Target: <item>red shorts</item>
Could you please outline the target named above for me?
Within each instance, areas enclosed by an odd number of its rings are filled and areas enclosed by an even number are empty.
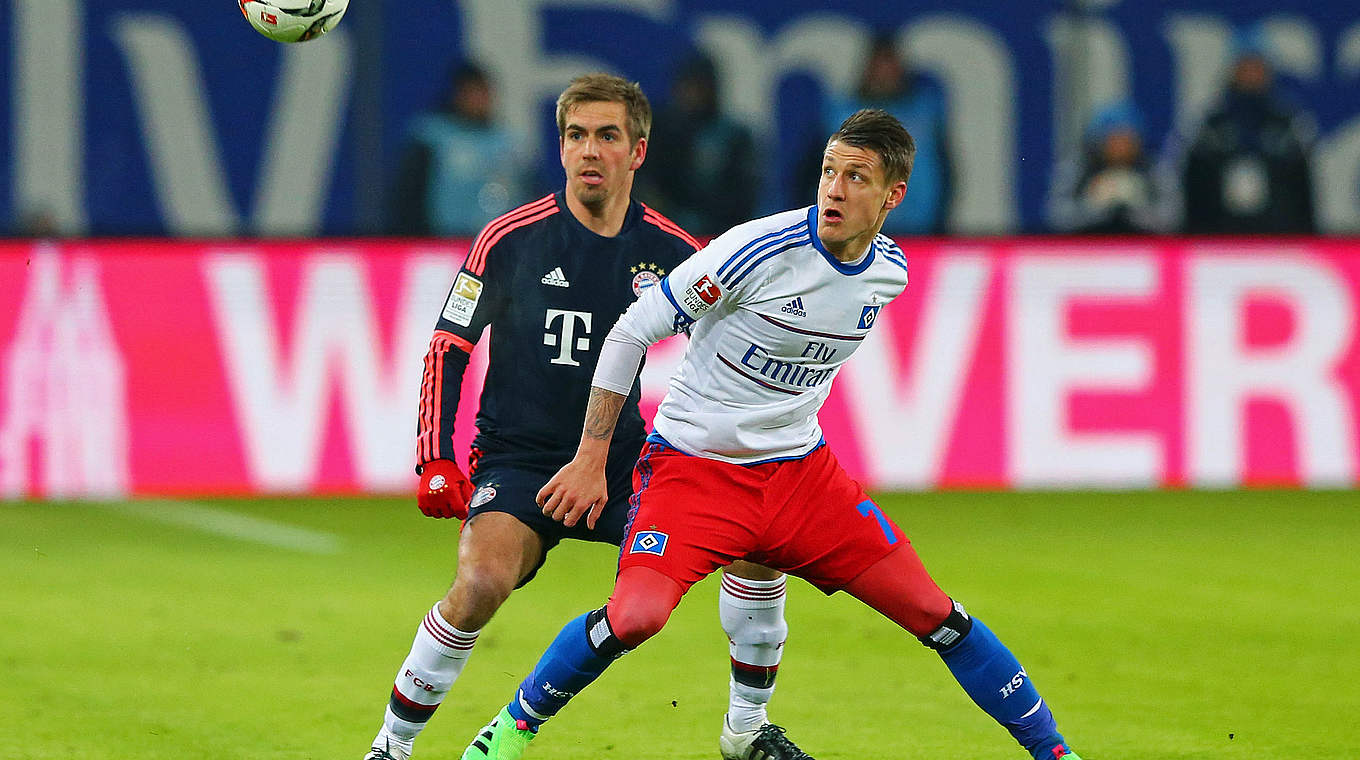
[[[908,542],[901,530],[881,512],[859,485],[846,474],[825,444],[802,458],[755,465],[736,465],[686,454],[650,441],[643,449],[634,471],[633,512],[621,545],[619,569],[640,565],[658,570],[680,584],[683,590],[736,559],[745,559],[801,577],[829,594],[841,589],[874,564]]]

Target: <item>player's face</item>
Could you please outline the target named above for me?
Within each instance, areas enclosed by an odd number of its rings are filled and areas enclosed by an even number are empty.
[[[888,212],[901,203],[906,187],[905,181],[887,182],[881,157],[875,151],[835,141],[829,144],[825,150],[818,193],[818,235],[823,245],[834,255],[849,260],[857,258],[867,247],[879,230]]]
[[[627,119],[626,106],[616,102],[585,102],[574,107],[567,114],[560,150],[561,161],[566,174],[567,190],[586,206],[602,204],[621,193],[626,194],[631,191],[633,172],[641,166],[646,153],[646,139],[639,139],[634,145],[626,131]]]

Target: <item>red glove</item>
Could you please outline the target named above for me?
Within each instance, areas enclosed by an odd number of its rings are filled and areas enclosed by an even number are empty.
[[[446,459],[437,459],[423,465],[417,496],[418,507],[423,514],[432,517],[465,519],[468,514],[468,505],[475,488],[455,463]]]

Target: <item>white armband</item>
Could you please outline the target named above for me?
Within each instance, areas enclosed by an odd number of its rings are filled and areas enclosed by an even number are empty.
[[[630,340],[620,340],[612,331],[602,343],[596,368],[591,385],[626,396],[630,393],[646,352],[646,347]]]

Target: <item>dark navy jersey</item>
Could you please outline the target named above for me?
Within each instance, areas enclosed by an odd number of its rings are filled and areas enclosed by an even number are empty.
[[[623,312],[645,288],[652,286],[701,246],[688,233],[643,204],[632,200],[619,235],[608,239],[588,230],[570,213],[562,191],[522,206],[492,221],[478,234],[444,304],[425,362],[418,429],[418,464],[439,458],[454,459],[452,436],[463,373],[473,346],[490,325],[489,363],[476,422],[478,431],[473,446],[478,455],[516,455],[541,461],[545,456],[569,461],[579,442],[592,380],[602,340]],[[613,443],[636,453],[646,432],[638,407],[640,387],[636,379],[618,421]]]

